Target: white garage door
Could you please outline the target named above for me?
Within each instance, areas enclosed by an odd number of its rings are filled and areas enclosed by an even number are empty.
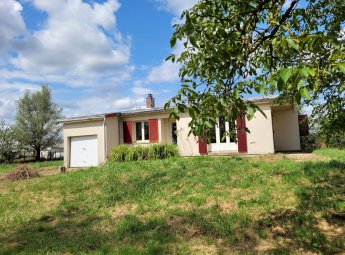
[[[80,137],[72,137],[70,141],[70,167],[82,167],[97,166],[98,164],[98,151],[97,136],[82,136]]]

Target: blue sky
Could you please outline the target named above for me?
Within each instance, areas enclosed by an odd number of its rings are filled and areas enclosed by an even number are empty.
[[[181,44],[174,49],[170,49],[169,42],[173,23],[184,9],[191,7],[198,0],[64,0],[0,0],[0,118],[13,122],[15,115],[15,102],[26,90],[35,91],[40,89],[41,84],[48,84],[53,92],[54,99],[64,110],[65,117],[143,107],[147,93],[153,93],[158,106],[162,106],[164,102],[175,94],[179,87],[178,66],[164,61],[165,56],[181,51]]]
[[[12,122],[15,117],[15,101],[27,90],[34,92],[39,90],[42,84],[48,84],[52,90],[54,99],[63,109],[66,117],[108,112],[120,111],[126,109],[141,108],[145,106],[145,98],[148,93],[153,93],[157,106],[161,106],[176,93],[179,87],[178,65],[163,61],[168,54],[181,52],[183,48],[179,41],[173,50],[169,45],[173,22],[177,21],[183,10],[193,6],[198,0],[0,0],[0,118]],[[292,0],[286,0],[286,6],[290,4]]]

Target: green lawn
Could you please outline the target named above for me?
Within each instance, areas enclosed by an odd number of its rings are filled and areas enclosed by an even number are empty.
[[[26,165],[32,168],[39,169],[37,170],[44,168],[55,168],[61,166],[63,166],[63,160],[53,160],[51,161],[43,161],[37,162],[23,163]],[[14,164],[0,164],[0,173],[5,173],[14,170],[18,164],[12,163]]]
[[[266,158],[214,157],[176,158],[160,161],[148,161],[111,164],[76,172],[16,182],[1,182],[0,187],[0,254],[258,254],[336,254],[345,252],[345,163],[344,150],[321,150],[314,153],[334,157],[323,161],[301,162],[268,156]]]

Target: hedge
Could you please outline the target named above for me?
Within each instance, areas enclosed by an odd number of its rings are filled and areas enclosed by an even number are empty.
[[[170,144],[153,144],[141,146],[140,145],[136,146],[126,145],[120,145],[112,149],[109,159],[110,162],[125,162],[130,161],[147,160],[166,159],[166,158],[179,156],[178,149],[176,144],[168,143]]]

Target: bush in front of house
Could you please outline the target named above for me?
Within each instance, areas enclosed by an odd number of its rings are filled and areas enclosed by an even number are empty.
[[[170,143],[168,144],[153,144],[145,146],[139,146],[120,145],[112,149],[109,159],[110,162],[123,162],[143,160],[148,160],[165,159],[170,157],[174,157],[179,155],[177,145]]]

